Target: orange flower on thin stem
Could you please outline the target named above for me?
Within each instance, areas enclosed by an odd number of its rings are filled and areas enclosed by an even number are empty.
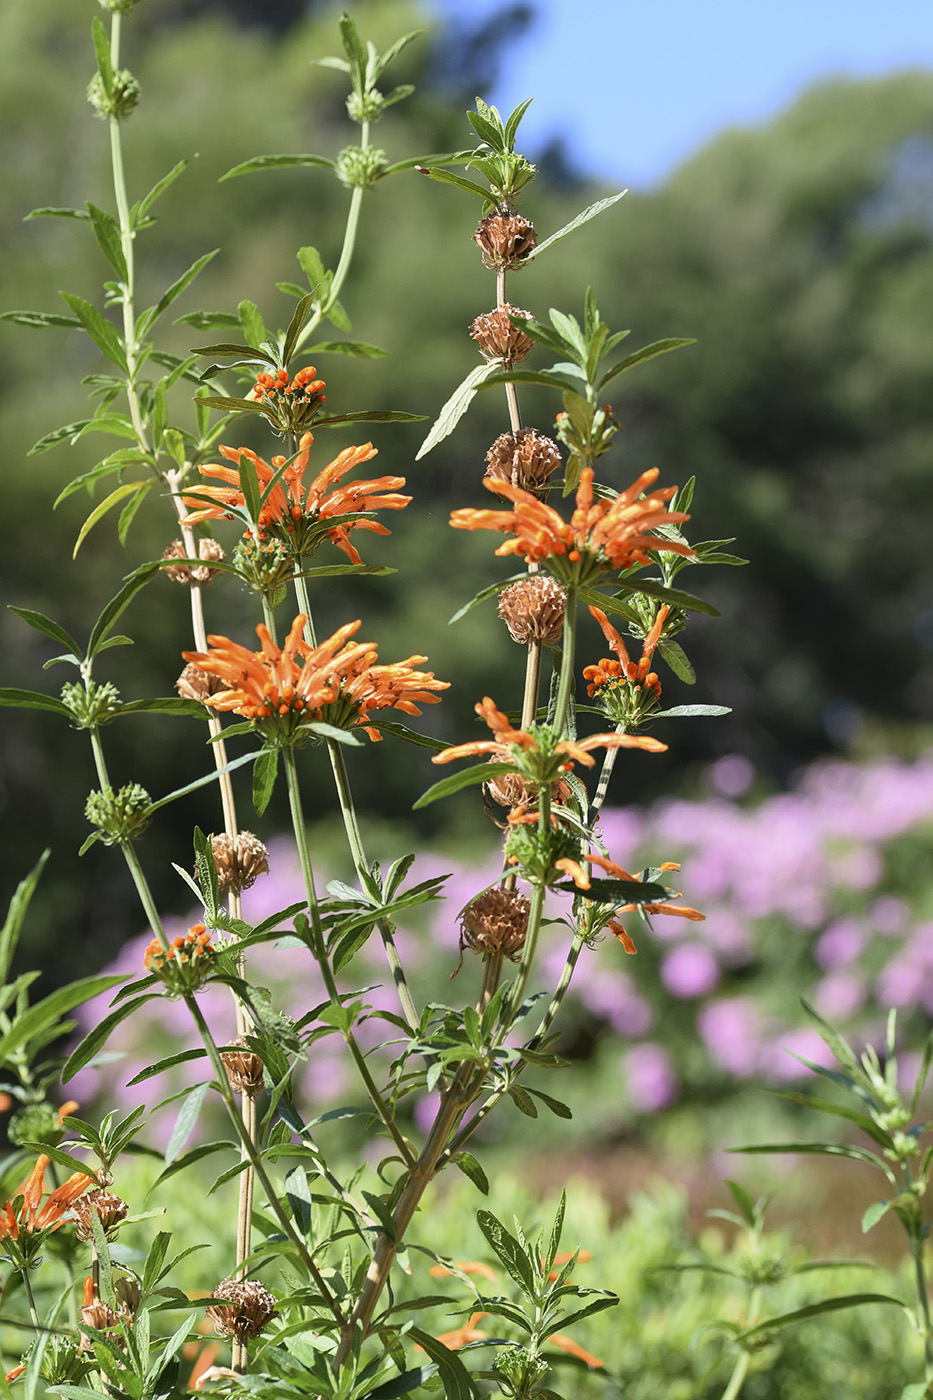
[[[72,1174],[63,1184],[52,1191],[43,1204],[44,1176],[51,1160],[45,1154],[39,1156],[35,1166],[27,1179],[0,1212],[0,1240],[18,1241],[25,1245],[26,1241],[56,1230],[66,1222],[66,1217],[74,1202],[87,1190],[96,1184],[92,1174],[79,1171]]]
[[[361,514],[379,509],[403,509],[412,499],[397,492],[406,483],[403,477],[387,476],[339,485],[344,475],[376,455],[377,450],[370,443],[346,448],[307,485],[303,482],[314,435],[303,433],[297,454],[290,463],[285,456],[274,456],[269,464],[250,449],[220,446],[220,452],[234,467],[206,463],[200,469],[202,475],[222,480],[227,485],[200,487],[197,495],[184,495],[185,505],[193,509],[182,523],[190,526],[206,519],[230,518],[232,510],[245,507],[245,498],[240,486],[240,466],[245,462],[254,468],[261,495],[278,474],[278,478],[259,511],[258,524],[261,534],[271,534],[289,544],[296,556],[313,552],[326,536],[354,563],[362,562],[347,533],[358,528],[386,536],[389,528]],[[204,496],[212,503],[204,505]]]
[[[350,642],[361,625],[359,620],[346,624],[324,642],[312,647],[303,636],[308,617],[300,613],[294,620],[283,648],[276,646],[264,624],[256,627],[262,650],[255,652],[222,636],[208,636],[208,653],[183,652],[184,658],[208,674],[217,676],[227,687],[210,696],[210,704],[219,709],[230,710],[255,723],[265,737],[276,743],[292,743],[307,736],[307,721],[323,721],[345,729],[362,724],[371,738],[379,739],[378,731],[365,724],[371,712],[392,707],[409,714],[420,714],[419,704],[438,702],[435,692],[449,687],[432,674],[412,669],[427,658],[413,655],[403,662],[380,666],[374,644]]]
[[[661,694],[661,685],[657,674],[650,669],[652,656],[660,641],[670,609],[666,604],[660,608],[653,624],[643,643],[642,654],[638,664],[631,661],[623,639],[602,610],[592,605],[588,609],[598,623],[612,651],[616,653],[618,660],[603,658],[598,664],[584,668],[583,675],[588,682],[588,696],[599,698],[619,721],[637,723],[640,718],[656,706]],[[636,695],[621,695],[611,694],[627,684],[640,693]]]
[[[542,562],[564,586],[580,586],[608,567],[617,570],[650,563],[649,553],[661,550],[692,556],[693,550],[683,541],[663,539],[652,533],[659,527],[688,520],[686,513],[666,510],[666,504],[676,493],[676,486],[644,494],[657,478],[657,468],[643,473],[629,488],[610,499],[594,499],[592,467],[582,469],[575,507],[569,524],[549,505],[509,482],[484,480],[484,486],[514,502],[512,511],[461,509],[453,512],[450,524],[461,529],[493,529],[513,536],[496,550],[496,555],[523,555],[528,563]]]
[[[527,730],[516,729],[488,696],[475,706],[476,713],[485,720],[495,736],[491,739],[474,741],[446,749],[434,756],[432,762],[442,764],[461,758],[486,755],[493,761],[513,763],[522,776],[538,786],[559,781],[563,773],[571,771],[575,762],[590,767],[596,766],[590,751],[596,748],[638,748],[653,752],[663,752],[667,746],[652,738],[622,734],[596,734],[581,741],[557,739],[548,725],[531,725]]]

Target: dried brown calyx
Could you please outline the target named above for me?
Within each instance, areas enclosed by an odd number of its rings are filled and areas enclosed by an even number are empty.
[[[486,478],[495,490],[496,481],[507,482],[540,497],[545,494],[550,478],[561,463],[561,456],[557,445],[551,438],[532,427],[524,427],[516,433],[503,433],[493,443],[486,455]]]
[[[529,900],[518,892],[497,887],[485,892],[465,908],[461,917],[461,945],[486,956],[499,955],[515,960],[524,945],[530,908]]]
[[[211,835],[210,840],[218,875],[219,889],[223,893],[251,888],[259,876],[269,871],[268,849],[262,841],[252,833],[245,831],[232,838],[226,833]]]
[[[201,565],[167,565],[163,571],[169,579],[180,584],[204,586],[208,585],[222,571],[210,565],[223,561],[225,556],[221,545],[214,539],[207,537],[201,537],[198,547],[198,557],[203,561]],[[166,548],[161,556],[163,560],[184,559],[189,557],[186,548],[181,540],[176,539]]]
[[[87,1192],[75,1201],[72,1208],[76,1221],[76,1232],[78,1239],[90,1242],[93,1238],[92,1216],[96,1214],[99,1219],[105,1235],[109,1238],[117,1226],[126,1218],[128,1211],[127,1203],[116,1194],[101,1188],[97,1188]]]
[[[218,1335],[243,1343],[258,1337],[277,1315],[274,1296],[258,1281],[240,1281],[229,1278],[222,1281],[213,1291],[213,1299],[220,1300],[206,1310],[205,1315]]]
[[[209,707],[211,696],[226,688],[224,681],[217,677],[204,671],[194,663],[187,663],[175,684],[176,689],[181,697],[194,700]]]
[[[255,1096],[263,1087],[263,1062],[260,1056],[249,1048],[246,1037],[238,1036],[235,1043],[243,1049],[225,1051],[220,1055],[231,1086],[236,1093],[244,1093],[251,1097]]]
[[[497,209],[484,217],[480,222],[472,239],[481,250],[484,266],[494,270],[514,270],[520,267],[537,245],[537,236],[533,224],[525,217],[506,209]]]
[[[566,594],[564,589],[547,575],[539,574],[520,580],[502,591],[498,606],[498,612],[514,641],[526,645],[534,641],[555,642],[562,636],[566,606]]]
[[[533,340],[510,322],[509,315],[533,320],[532,314],[506,303],[489,312],[477,316],[470,327],[470,335],[477,342],[482,353],[487,359],[501,359],[507,369],[527,358],[534,344]]]

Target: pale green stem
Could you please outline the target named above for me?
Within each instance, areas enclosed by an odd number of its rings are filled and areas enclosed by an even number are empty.
[[[736,1364],[726,1389],[723,1393],[721,1400],[736,1400],[741,1391],[748,1373],[752,1354],[744,1348],[737,1359]],[[761,1305],[761,1286],[756,1286],[751,1293],[749,1301],[749,1320],[754,1323],[758,1317]]]
[[[350,269],[354,253],[364,189],[356,185],[352,191],[341,253],[326,302],[321,302],[315,312],[302,329],[295,346],[296,352],[306,344],[339,296]],[[360,147],[365,150],[369,145],[369,122],[362,122]]]
[[[357,874],[364,889],[369,870],[342,748],[339,742],[328,739],[327,746],[349,847]],[[419,1018],[401,961],[394,940],[392,927],[385,919],[379,919],[377,925],[403,1013],[410,1029],[417,1030]],[[309,638],[314,646],[314,632],[310,601],[305,579],[296,577],[294,581],[299,611],[306,616]]]
[[[316,957],[328,996],[335,1005],[340,1005],[340,995],[327,954],[321,925],[310,855],[307,848],[306,830],[293,750],[285,748],[282,755],[285,765],[291,814],[308,901]],[[394,1118],[373,1080],[364,1056],[349,1026],[341,1032],[375,1110],[406,1164],[411,1166],[414,1161],[409,1145],[395,1123]]]
[[[560,677],[553,726],[556,733],[563,734],[574,689],[574,675],[576,628],[577,621],[576,614],[577,589],[572,585],[567,590]]]
[[[910,1252],[913,1260],[915,1281],[918,1301],[918,1330],[922,1333],[924,1346],[925,1379],[928,1384],[933,1378],[933,1331],[924,1261],[925,1239],[914,1227],[907,1230]],[[902,1167],[906,1191],[913,1191],[913,1179],[909,1163],[903,1162]]]

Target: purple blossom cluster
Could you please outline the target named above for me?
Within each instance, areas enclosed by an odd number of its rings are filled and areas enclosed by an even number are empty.
[[[661,800],[649,808],[605,810],[600,837],[611,857],[631,870],[670,859],[682,863],[675,885],[707,918],[701,923],[657,915],[647,925],[634,915],[626,920],[640,955],[633,960],[611,936],[582,952],[571,987],[577,1010],[623,1043],[619,1075],[633,1111],[648,1113],[664,1107],[704,1078],[787,1080],[808,1072],[798,1057],[828,1064],[829,1052],[800,1012],[800,997],[843,1028],[875,1035],[886,1008],[896,1006],[909,1035],[911,1014],[933,1015],[933,887],[922,859],[909,874],[896,859],[908,835],[933,849],[933,751],[912,763],[890,758],[859,764],[821,761],[805,771],[793,790],[754,803],[745,796],[755,777],[746,760],[732,755],[710,769],[706,798]],[[147,1103],[205,1075],[197,1060],[179,1067],[172,1082],[160,1077],[126,1089],[127,1081],[154,1061],[190,1044],[192,1032],[185,1005],[161,996],[117,1029],[102,1064],[77,1076],[73,1092],[83,1102],[103,1092],[123,1105]],[[402,959],[415,970],[416,990],[429,999],[472,1000],[474,981],[467,966],[460,975],[468,985],[438,994],[459,961],[459,911],[498,875],[495,866],[463,866],[429,853],[415,865],[416,879],[449,872],[446,900],[426,906],[418,922],[396,934]],[[297,1017],[324,997],[313,959],[296,939],[284,937],[251,953],[277,1008]],[[255,923],[302,897],[301,875],[290,842],[285,837],[270,843],[271,873],[244,895],[244,916]],[[308,1103],[327,1105],[349,1089],[340,1037],[318,1039],[296,1078]],[[352,969],[372,1009],[397,1010],[376,933]],[[567,931],[555,900],[542,948],[541,983],[554,985],[566,961]],[[224,987],[209,986],[198,995],[208,1023],[221,1043],[235,1035],[230,997]],[[109,971],[139,975],[148,933],[128,942]],[[96,1024],[107,1012],[107,999],[97,999],[81,1011],[82,1030]],[[367,1049],[385,1035],[385,1021],[363,1023],[359,1035]],[[180,921],[166,929],[170,937],[185,930]]]

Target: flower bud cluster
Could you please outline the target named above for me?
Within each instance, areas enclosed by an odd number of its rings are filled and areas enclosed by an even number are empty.
[[[261,372],[247,398],[262,405],[264,415],[275,431],[283,435],[289,433],[301,433],[310,427],[325,401],[325,381],[316,377],[317,373],[315,366],[305,366],[291,380],[285,368],[278,369],[275,373]]]
[[[163,982],[172,995],[181,995],[194,992],[202,985],[216,965],[216,950],[211,942],[211,935],[204,924],[194,924],[187,933],[173,939],[166,950],[158,938],[154,938],[147,947],[144,957],[144,968]]]
[[[7,1135],[11,1143],[20,1146],[28,1143],[57,1146],[64,1134],[56,1109],[48,1102],[25,1104],[12,1115],[7,1125]]]
[[[294,569],[291,551],[285,543],[270,536],[258,540],[249,531],[239,540],[231,560],[244,581],[252,591],[263,594],[273,595],[288,584],[292,578]]]
[[[336,163],[336,175],[346,188],[366,188],[375,185],[385,174],[388,158],[384,150],[374,147],[349,146],[339,152]]]
[[[151,800],[146,790],[139,783],[129,783],[116,792],[109,788],[90,792],[86,804],[85,811],[86,819],[100,831],[102,840],[108,845],[125,843],[138,838],[149,824]]]
[[[621,426],[613,416],[612,405],[606,404],[592,412],[587,407],[578,414],[563,412],[557,414],[555,425],[558,439],[573,455],[583,457],[591,463],[608,450]]]
[[[119,692],[112,683],[99,684],[89,679],[86,684],[71,682],[64,684],[60,698],[70,711],[76,727],[90,729],[106,724],[117,714],[121,707]]]
[[[95,73],[87,87],[87,99],[97,115],[104,119],[113,117],[120,118],[128,116],[138,104],[141,94],[139,82],[129,70],[121,69],[113,73],[109,93],[99,73]]]

